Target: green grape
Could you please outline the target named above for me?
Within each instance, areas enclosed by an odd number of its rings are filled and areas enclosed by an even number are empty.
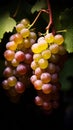
[[[51,51],[48,49],[47,49],[43,51],[42,52],[41,54],[44,59],[49,59],[51,56]]]
[[[24,27],[25,26],[21,23],[20,23],[15,26],[17,27],[15,27],[17,32],[20,32]]]
[[[45,40],[46,40],[48,44],[50,44],[54,42],[54,35],[51,33],[49,33],[45,35]]]
[[[42,69],[46,69],[48,66],[49,65],[48,60],[41,58],[38,62],[39,67]]]
[[[33,54],[33,59],[36,63],[37,62],[42,58],[42,55],[39,53],[35,54]]]
[[[29,37],[30,33],[30,30],[27,28],[25,28],[21,30],[20,33],[23,38],[25,38]]]
[[[56,34],[54,37],[54,43],[57,43],[59,45],[63,44],[64,40],[63,36],[60,34]]]
[[[46,49],[48,48],[48,44],[45,40],[41,40],[38,42],[38,46],[40,51],[41,52]]]
[[[19,22],[24,25],[25,27],[29,27],[27,26],[30,25],[30,21],[26,18],[23,19]]]
[[[41,51],[41,49],[40,49],[38,44],[36,43],[32,45],[31,48],[32,52],[35,53],[40,53]]]

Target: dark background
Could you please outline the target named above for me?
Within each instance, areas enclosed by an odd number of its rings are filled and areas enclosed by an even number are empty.
[[[36,93],[35,90],[32,89],[32,87],[26,90],[25,94],[21,95],[21,97],[18,103],[13,103],[6,94],[4,90],[3,90],[1,85],[0,92],[0,129],[3,130],[5,129],[10,130],[16,130],[39,129],[43,129],[48,130],[46,129],[53,130],[51,129],[62,130],[73,130],[73,90],[71,90],[67,93],[69,94],[64,95],[64,94],[61,90],[61,96],[60,107],[52,113],[51,114],[47,114],[42,111],[36,106],[35,105],[33,101],[34,98]],[[73,3],[72,5],[73,2],[69,0],[51,0],[51,2],[53,6],[56,5],[60,7],[60,6],[67,7],[72,7]],[[0,0],[0,6],[3,7],[11,2],[10,0]],[[28,1],[32,6],[35,2],[36,1],[29,0]],[[1,83],[3,79],[0,79],[0,85]],[[64,97],[66,96],[66,101],[64,101]],[[5,38],[9,36],[7,34],[7,36]],[[72,82],[73,84],[73,80],[72,78]],[[2,51],[4,51],[3,48]],[[1,58],[3,58],[2,55]],[[71,98],[68,97],[70,96]]]

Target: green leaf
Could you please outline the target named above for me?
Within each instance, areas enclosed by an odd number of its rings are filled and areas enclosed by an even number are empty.
[[[8,13],[3,13],[5,14],[0,14],[0,43],[6,31],[8,34],[8,32],[12,32],[14,27],[16,26],[16,21],[8,15],[10,14]]]
[[[64,39],[65,39],[64,43],[65,47],[68,52],[69,53],[73,53],[73,26],[69,26],[67,29],[67,31],[68,32],[64,33]]]
[[[37,0],[37,1],[33,7],[31,9],[31,13],[35,13],[33,12],[38,11],[41,9],[46,7],[46,3],[45,0]]]
[[[60,88],[64,91],[67,91],[71,89],[71,87],[73,87],[71,79],[71,76],[73,79],[73,57],[70,58],[69,56],[69,58],[64,65],[64,66],[61,72],[60,73],[60,81],[62,85],[62,88]]]
[[[63,28],[67,28],[69,25],[73,25],[73,6],[71,9],[67,8],[62,12],[60,14],[59,19],[61,23]]]
[[[66,8],[63,12],[62,11],[59,17],[59,18],[61,25],[62,29],[67,30],[67,31],[63,33],[65,41],[64,46],[65,44],[65,47],[68,53],[73,53],[73,8],[69,9],[70,8]]]

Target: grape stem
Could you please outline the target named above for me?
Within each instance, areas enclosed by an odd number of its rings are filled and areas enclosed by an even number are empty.
[[[56,31],[55,30],[53,19],[51,6],[50,1],[51,0],[47,0],[48,9],[49,13],[49,22],[46,28],[47,33],[49,29],[52,29],[52,32],[55,36]]]
[[[44,9],[41,9],[36,17],[32,23],[29,27],[29,29],[33,26],[38,19],[40,15],[42,12],[49,13],[49,11]]]

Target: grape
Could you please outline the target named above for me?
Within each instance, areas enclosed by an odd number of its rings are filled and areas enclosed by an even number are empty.
[[[7,61],[12,61],[14,57],[15,53],[15,52],[11,50],[7,50],[4,52],[4,56]]]
[[[15,88],[16,92],[21,94],[22,93],[25,91],[25,86],[22,82],[18,81],[17,82],[15,86]]]
[[[37,63],[33,60],[31,63],[31,67],[34,71],[38,66],[38,63]]]
[[[33,84],[35,80],[36,81],[37,80],[37,76],[36,75],[32,75],[30,78],[31,83]]]
[[[43,82],[44,83],[49,83],[51,80],[51,74],[46,72],[45,72],[41,74],[40,78]]]
[[[42,56],[39,52],[38,54],[34,54],[33,56],[33,60],[36,62],[38,62],[42,57]]]
[[[17,27],[15,27],[17,32],[20,32],[24,27],[25,26],[21,23],[20,23],[15,26]]]
[[[17,80],[15,76],[11,76],[6,80],[8,81],[8,85],[11,87],[15,86],[17,82]]]
[[[25,27],[29,27],[27,26],[30,25],[30,21],[26,18],[23,19],[19,22],[24,25]]]
[[[59,46],[55,43],[53,44],[51,44],[49,48],[52,54],[57,54],[59,50]]]
[[[48,41],[46,42],[50,44],[54,42],[54,35],[51,33],[49,33],[45,35],[45,40]]]
[[[34,88],[37,90],[41,90],[42,88],[43,83],[42,82],[42,81],[38,79],[36,80],[35,80],[33,84],[34,84]]]
[[[47,66],[47,70],[46,71],[51,74],[56,72],[56,65],[55,64],[50,62],[48,68]]]
[[[25,60],[25,56],[24,52],[20,51],[17,51],[15,54],[14,58],[19,62],[21,62]]]
[[[31,39],[25,38],[23,42],[24,46],[24,48],[30,48],[31,47],[31,43],[30,40]]]
[[[23,42],[23,38],[21,34],[17,33],[12,35],[11,35],[9,39],[9,41],[14,41],[17,45],[22,43]]]
[[[21,75],[25,75],[27,71],[27,69],[25,65],[23,64],[19,64],[16,68],[17,74]]]
[[[11,62],[11,63],[13,67],[17,67],[19,64],[19,62],[14,58]]]
[[[66,53],[66,51],[63,44],[62,44],[64,40],[63,36],[61,35],[53,35],[52,33],[48,33],[48,34],[43,35],[45,36],[38,37],[37,42],[31,46],[31,49],[33,53],[33,59],[31,63],[31,69],[33,69],[33,72],[31,78],[30,76],[30,80],[37,93],[37,96],[36,96],[34,101],[36,105],[43,109],[45,111],[49,112],[53,110],[54,109],[58,108],[59,104],[59,91],[61,87],[61,84],[59,82],[59,73],[62,67],[62,62],[64,65],[64,57]],[[61,63],[60,61],[61,59]]]
[[[43,72],[43,70],[39,67],[38,66],[35,70],[35,72],[34,72],[38,79],[40,77]]]
[[[35,53],[40,53],[41,51],[37,43],[36,43],[32,45],[31,48],[32,52]]]
[[[17,48],[17,44],[13,41],[9,42],[6,44],[6,49],[13,50],[14,52]]]
[[[27,64],[31,64],[31,63],[33,59],[32,55],[30,53],[26,53],[25,56],[25,63]]]
[[[6,79],[2,81],[2,85],[5,90],[8,90],[9,89],[8,80],[7,81]]]
[[[54,43],[58,43],[56,44],[61,45],[64,41],[64,39],[62,35],[60,34],[56,34],[54,38]]]
[[[42,85],[42,89],[43,93],[48,94],[52,91],[52,84],[49,83],[47,84],[48,83]]]
[[[21,30],[20,33],[21,34],[23,38],[25,38],[29,37],[30,33],[29,29],[25,28]]]
[[[13,73],[12,68],[7,66],[4,70],[3,73],[3,74],[5,77],[9,77],[12,76]]]
[[[45,59],[41,58],[38,62],[39,67],[42,69],[46,69],[48,66],[48,61]]]
[[[35,103],[36,105],[41,106],[43,103],[43,101],[41,97],[37,96],[35,98]]]
[[[37,36],[35,32],[30,32],[30,36],[29,37],[30,39],[34,39],[36,42]]]
[[[49,59],[51,56],[51,51],[48,49],[47,49],[43,51],[42,52],[41,54],[44,59]]]
[[[49,47],[48,46],[48,45],[46,41],[44,40],[40,40],[38,43],[38,47],[40,51],[41,52]]]

